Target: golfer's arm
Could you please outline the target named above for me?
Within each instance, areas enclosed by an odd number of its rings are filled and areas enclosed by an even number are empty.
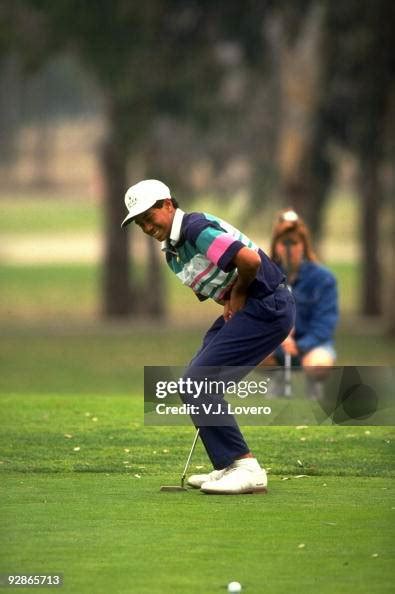
[[[261,264],[261,259],[258,253],[250,248],[244,247],[239,250],[233,259],[233,262],[237,268],[238,272],[238,277],[234,286],[234,290],[241,293],[245,293],[251,283],[255,278],[258,270]]]

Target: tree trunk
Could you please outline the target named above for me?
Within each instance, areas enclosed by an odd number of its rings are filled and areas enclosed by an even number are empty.
[[[54,150],[53,141],[54,137],[52,128],[44,113],[42,113],[36,121],[35,124],[35,141],[33,157],[34,163],[34,176],[33,183],[34,187],[40,190],[44,190],[50,188],[52,183],[51,174],[53,170],[51,159],[54,154]]]
[[[318,235],[321,225],[321,212],[326,196],[331,174],[328,160],[325,153],[326,147],[326,132],[322,118],[321,107],[325,98],[324,87],[325,68],[322,68],[323,57],[322,52],[322,26],[323,12],[318,6],[312,6],[301,24],[296,38],[287,43],[285,39],[285,24],[282,25],[282,42],[277,41],[279,56],[278,64],[280,81],[279,85],[281,110],[278,146],[278,157],[281,193],[284,206],[292,206],[306,221],[311,228],[314,235]]]
[[[388,335],[395,338],[395,274],[393,274],[393,268],[395,260],[395,204],[393,204],[392,214],[391,235],[389,249],[390,262],[388,266],[389,273],[388,280],[389,285],[386,303],[388,328]]]
[[[16,157],[16,139],[20,124],[21,112],[20,98],[21,96],[21,79],[19,62],[17,58],[14,54],[2,55],[0,62],[0,127],[1,131],[0,146],[0,163],[4,164],[11,165]],[[4,169],[3,174],[7,174],[11,166]]]
[[[310,189],[311,195],[311,204],[306,221],[310,228],[314,243],[319,243],[322,238],[322,214],[331,188],[333,177],[333,166],[328,155],[327,147],[327,143],[330,133],[325,120],[324,114],[319,110],[315,132],[312,153],[312,176]]]
[[[167,304],[166,293],[167,293],[164,281],[163,268],[166,264],[164,255],[158,248],[157,242],[150,237],[146,237],[147,243],[148,258],[145,264],[146,268],[144,291],[143,312],[152,318],[163,319],[166,315],[166,302]],[[150,172],[155,171],[156,178],[161,179],[167,183],[167,179],[166,171],[162,169],[161,160],[161,156],[156,142],[147,142],[144,154],[144,158],[145,172],[147,177],[151,177]]]
[[[164,258],[162,254],[158,253],[158,247],[153,239],[149,237],[147,238],[148,248],[148,268],[146,286],[146,293],[147,297],[146,304],[147,312],[151,317],[159,319],[164,318],[166,312],[165,303],[165,289],[162,271],[163,262]]]
[[[371,155],[361,159],[360,164],[361,169],[359,178],[360,194],[362,201],[361,218],[362,274],[362,301],[361,306],[363,315],[380,315],[381,311],[381,263],[379,259],[379,218],[380,208],[382,204],[382,190],[379,179],[378,170],[379,163],[375,156]]]
[[[116,101],[111,101],[108,111],[108,133],[102,147],[101,160],[105,186],[104,212],[105,216],[105,244],[103,278],[103,312],[106,317],[124,317],[130,315],[146,315],[161,319],[165,314],[165,302],[163,282],[161,271],[160,255],[152,238],[148,238],[148,261],[146,267],[145,282],[137,282],[134,273],[134,264],[129,255],[129,242],[133,240],[134,224],[129,225],[127,229],[121,229],[121,223],[127,213],[123,197],[128,186],[127,173],[128,152],[130,148],[129,134],[125,128],[124,107],[121,103],[118,109]]]
[[[395,254],[395,176],[392,164],[395,159],[395,147],[393,140],[395,137],[395,88],[393,86],[390,92],[388,103],[388,109],[384,123],[385,133],[383,144],[386,148],[386,153],[389,166],[389,172],[387,178],[387,185],[385,189],[385,194],[387,198],[389,215],[390,221],[388,227],[388,238],[386,242],[386,278],[387,280],[385,290],[386,288],[386,315],[388,332],[388,336],[395,337],[395,276],[394,272]]]
[[[126,214],[126,209],[123,199],[126,190],[127,180],[126,172],[127,156],[125,149],[119,141],[119,136],[113,119],[109,117],[109,128],[107,136],[103,143],[100,157],[104,181],[104,241],[103,284],[103,313],[105,317],[126,316],[131,312],[131,291],[129,277],[129,257],[128,250],[130,230],[121,229],[120,225]]]

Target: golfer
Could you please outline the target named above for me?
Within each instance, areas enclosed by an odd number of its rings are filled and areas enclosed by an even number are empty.
[[[264,361],[264,365],[275,366],[284,365],[285,353],[291,355],[292,366],[302,366],[306,373],[308,394],[313,398],[320,398],[322,394],[322,380],[336,359],[334,344],[334,334],[338,318],[337,282],[330,270],[320,264],[313,249],[309,229],[301,217],[293,209],[285,209],[278,214],[273,230],[271,244],[271,257],[285,273],[295,299],[296,307],[296,316],[295,327],[283,343]]]
[[[241,366],[254,367],[277,348],[288,335],[294,324],[295,310],[293,298],[285,283],[284,274],[257,245],[242,233],[224,221],[206,213],[184,213],[165,184],[157,180],[144,180],[126,190],[125,201],[128,213],[122,224],[122,228],[134,221],[144,233],[161,242],[167,263],[183,284],[190,287],[200,301],[210,298],[222,306],[223,311],[206,333],[201,347],[189,365],[186,375],[193,376],[201,367]],[[235,494],[265,492],[267,484],[266,473],[251,452],[233,416],[225,426],[200,426],[200,435],[214,470],[208,473],[189,477],[188,484],[206,493],[225,494]]]

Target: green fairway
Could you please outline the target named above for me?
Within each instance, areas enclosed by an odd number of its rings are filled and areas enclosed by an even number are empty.
[[[28,477],[12,474],[7,477],[2,503],[6,515],[2,533],[7,535],[7,547],[2,556],[2,568],[8,571],[62,572],[64,576],[63,592],[131,593],[146,594],[226,592],[226,583],[235,579],[242,583],[246,592],[341,592],[391,593],[393,584],[393,501],[388,481],[383,479],[313,478],[284,482],[275,476],[268,495],[237,498],[202,495],[198,492],[167,494],[158,492],[159,483],[168,480],[168,476],[134,478],[125,474],[32,475]]]
[[[74,263],[24,265],[20,264],[0,264],[0,287],[3,297],[0,307],[0,321],[10,315],[16,319],[42,318],[53,319],[58,318],[67,319],[88,317],[93,318],[101,311],[100,293],[102,272],[98,265],[93,265]],[[192,306],[195,316],[203,315],[207,318],[210,312],[213,317],[219,308],[213,303],[206,303],[199,308],[193,294],[180,285],[178,279],[164,268],[163,273],[169,297],[169,313],[173,316],[189,313]],[[355,311],[358,298],[358,266],[354,264],[337,263],[330,266],[338,279],[339,287],[340,304],[344,317]]]
[[[3,325],[0,347],[0,359],[3,371],[0,375],[0,393],[7,394],[114,394],[135,392],[142,394],[142,370],[144,365],[183,365],[189,361],[201,343],[203,330],[198,328],[181,329],[165,324],[159,328],[154,325],[122,324],[98,324],[94,325],[73,323],[66,324],[63,319],[56,325],[34,324]],[[347,332],[339,332],[337,341],[338,361],[340,365],[393,365],[395,360],[395,341],[384,337],[367,335],[353,335]]]
[[[20,237],[26,234],[34,234],[38,237],[43,234],[55,234],[61,232],[84,232],[98,231],[102,220],[102,213],[96,202],[85,197],[64,197],[55,192],[51,195],[46,197],[41,193],[33,194],[13,193],[9,195],[3,192],[0,197],[0,233],[15,234]]]
[[[2,527],[3,541],[0,572],[63,572],[65,593],[104,592],[153,594],[222,592],[229,581],[240,581],[247,592],[370,592],[391,592],[394,566],[393,429],[373,427],[246,428],[245,433],[255,452],[269,470],[269,495],[236,497],[204,496],[198,490],[185,493],[159,493],[160,484],[177,484],[193,434],[192,428],[165,428],[143,427],[142,398],[134,396],[65,396],[1,396],[1,407],[5,420],[1,437]],[[199,445],[190,470],[208,466],[205,454]]]

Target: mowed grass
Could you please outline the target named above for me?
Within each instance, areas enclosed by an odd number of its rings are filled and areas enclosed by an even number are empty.
[[[77,318],[96,318],[102,308],[101,296],[102,284],[102,268],[98,265],[67,263],[31,265],[0,263],[0,287],[2,295],[0,306],[0,320],[12,318],[17,319],[40,318],[53,319],[59,317],[68,319]],[[205,315],[208,310],[213,316],[219,308],[212,303],[199,304],[191,291],[186,290],[172,274],[164,267],[162,271],[167,289],[168,315],[175,317],[186,314],[193,306],[193,316]],[[329,266],[338,280],[339,296],[339,304],[341,315],[345,317],[358,312],[359,289],[358,280],[358,264],[336,262]]]
[[[193,435],[193,427],[159,427],[145,426],[143,416],[143,398],[135,394],[118,396],[67,395],[52,396],[30,395],[0,396],[4,420],[1,435],[1,460],[0,471],[39,472],[141,472],[149,477],[168,473],[175,478]],[[312,427],[245,427],[244,430],[256,453],[275,475],[298,475],[304,472],[312,475],[390,477],[394,475],[394,430],[390,427]],[[206,455],[202,449],[194,456],[194,463],[207,465]]]
[[[101,275],[98,267],[80,264],[66,264],[61,265],[57,264],[43,265],[0,265],[0,286],[2,297],[0,308],[0,320],[6,322],[11,320],[54,319],[78,319],[97,316],[100,308],[100,285]]]
[[[30,326],[21,324],[4,327],[0,341],[0,394],[96,394],[100,395],[142,393],[142,370],[145,365],[185,365],[200,346],[204,328],[175,328],[167,323],[160,327],[139,324],[119,325],[99,324],[95,325],[67,324],[61,319],[57,325],[43,325]],[[395,341],[375,335],[354,335],[342,331],[337,338],[338,365],[394,365],[395,355]]]
[[[269,470],[270,490],[268,496],[225,497],[205,496],[196,491],[172,494],[159,492],[160,484],[177,484],[193,437],[193,428],[145,427],[143,421],[143,364],[184,364],[199,346],[203,330],[138,324],[86,325],[60,322],[56,325],[5,325],[0,344],[0,403],[3,421],[0,436],[2,534],[0,572],[62,572],[66,583],[62,591],[78,594],[96,592],[168,594],[222,592],[228,582],[236,579],[242,583],[246,592],[355,592],[384,592],[391,592],[393,581],[393,519],[394,429],[387,427],[281,427],[275,428],[245,427],[245,435],[255,454]],[[204,450],[199,444],[193,459],[191,472],[209,468]],[[358,337],[348,337],[349,345],[358,348]],[[384,344],[379,342],[382,356],[387,352]],[[365,360],[372,356],[364,349]]]
[[[36,475],[26,481],[19,475],[9,475],[2,503],[6,513],[7,548],[1,566],[18,572],[21,566],[35,572],[63,572],[65,585],[61,590],[66,593],[100,593],[179,594],[187,592],[201,594],[226,592],[226,583],[235,579],[241,582],[246,592],[275,594],[289,592],[389,593],[393,591],[393,543],[391,498],[386,480],[372,479],[312,479],[283,482],[276,478],[272,480],[270,495],[222,499],[217,496],[204,496],[197,492],[167,494],[158,492],[159,481],[151,478],[134,479],[126,475],[75,474],[70,476]]]
[[[393,584],[394,503],[393,494],[393,431],[389,428],[340,427],[278,428],[246,428],[245,433],[255,452],[269,470],[269,495],[234,497],[207,496],[192,490],[185,493],[160,493],[160,484],[177,484],[193,434],[192,428],[144,428],[140,396],[106,396],[73,395],[63,396],[2,396],[3,427],[1,436],[2,534],[0,572],[63,572],[65,584],[62,591],[76,593],[201,593],[225,591],[227,582],[238,579],[249,592],[390,592]],[[205,454],[199,444],[190,470],[208,466]],[[305,469],[314,465],[314,476]]]
[[[0,197],[0,234],[12,234],[18,236],[36,234],[38,238],[43,234],[50,234],[100,231],[102,216],[100,204],[87,196],[67,197],[55,193],[44,196],[42,193],[32,194],[13,193],[7,194],[2,193]]]

